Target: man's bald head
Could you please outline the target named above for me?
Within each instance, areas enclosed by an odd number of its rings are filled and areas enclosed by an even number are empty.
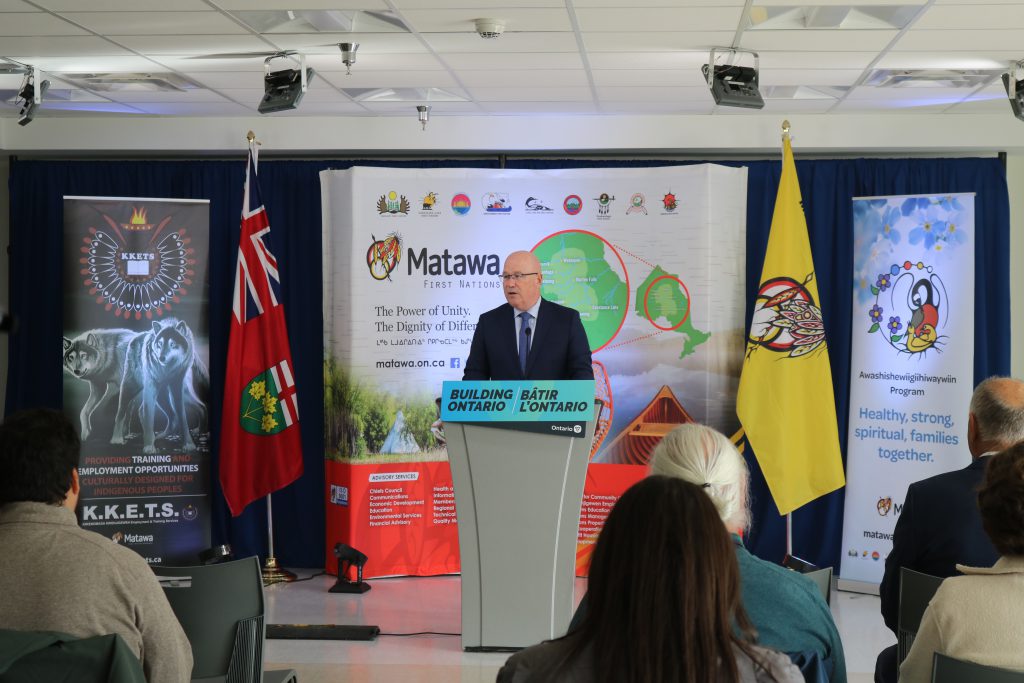
[[[1024,381],[1007,377],[990,377],[979,384],[975,390],[971,400],[968,434],[968,444],[972,454],[976,457],[985,452],[1000,451],[1024,440]]]
[[[514,278],[504,278],[503,283],[503,288],[506,299],[510,305],[518,311],[527,311],[536,303],[540,296],[542,277],[540,273],[541,265],[538,258],[532,253],[528,251],[516,251],[509,254],[505,261],[503,275],[522,275],[529,274],[524,277]]]

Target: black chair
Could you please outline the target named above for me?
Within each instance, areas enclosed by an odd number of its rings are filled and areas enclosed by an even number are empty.
[[[932,683],[1024,683],[1024,671],[1013,671],[960,660],[935,652],[933,659]]]
[[[902,566],[900,576],[900,586],[897,637],[897,664],[902,663],[909,652],[920,625],[921,619],[927,606],[942,582],[943,578],[917,572]]]
[[[146,679],[141,662],[120,636],[115,634],[78,638],[64,633],[43,631],[21,631],[0,629],[0,683],[48,682],[73,680],[85,683],[145,683]]]
[[[229,683],[297,683],[295,672],[291,670],[263,671],[263,648],[265,636],[263,583],[258,558],[251,557],[226,563],[187,567],[154,567],[169,602],[192,646],[193,662],[192,681],[225,681]]]

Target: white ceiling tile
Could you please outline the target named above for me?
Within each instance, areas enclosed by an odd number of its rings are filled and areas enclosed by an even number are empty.
[[[427,50],[416,36],[403,33],[378,33],[374,34],[360,33],[321,33],[317,34],[274,34],[265,36],[281,49],[308,51],[313,47],[319,51],[339,53],[336,45],[341,42],[358,43],[360,46],[357,53],[357,64],[368,55],[387,53],[423,53]]]
[[[783,85],[790,86],[795,85],[818,86],[844,86],[851,85],[858,80],[863,73],[863,70],[843,70],[821,69],[792,70],[788,69],[765,69],[762,64],[759,81],[761,86]]]
[[[294,114],[303,116],[316,115],[343,115],[348,116],[357,115],[371,115],[366,109],[356,104],[345,101],[317,101],[311,100],[307,95],[301,102]]]
[[[449,72],[436,70],[430,71],[404,71],[398,72],[376,71],[363,71],[353,70],[352,75],[347,75],[343,72],[322,72],[321,77],[337,87],[350,88],[386,88],[433,87],[444,88],[457,87],[457,83]]]
[[[735,32],[625,32],[612,34],[606,33],[583,33],[583,39],[587,50],[591,52],[648,52],[697,51],[709,51],[711,47],[723,45],[731,43]]]
[[[591,102],[562,102],[540,101],[500,102],[488,102],[480,102],[480,107],[486,112],[494,114],[523,115],[572,113],[577,114],[598,114],[598,108]]]
[[[1021,30],[992,29],[988,30],[912,30],[905,33],[893,47],[893,50],[934,52],[940,50],[952,52],[979,51],[1021,51]]]
[[[655,102],[643,100],[609,101],[602,100],[600,108],[603,113],[610,114],[711,114],[714,109],[714,103],[710,97],[706,100],[699,100],[668,102],[662,101]]]
[[[761,6],[788,6],[799,7],[830,6],[876,6],[899,5],[924,5],[932,0],[754,0],[753,4]]]
[[[788,51],[849,51],[882,50],[894,39],[898,32],[894,30],[763,30],[743,32],[740,45],[745,49],[757,51],[767,50]]]
[[[174,0],[173,7],[169,7],[167,0],[35,0],[43,7],[54,12],[65,12],[84,11],[95,12],[118,11],[164,11],[168,10],[181,11],[205,11],[210,9],[210,4],[201,0]]]
[[[991,5],[980,3],[973,3],[969,5],[955,5],[933,6],[912,26],[916,30],[945,29],[963,30],[998,28],[1024,28],[1024,5]]]
[[[12,12],[4,13],[0,19],[0,36],[52,36],[75,35],[86,35],[88,32],[60,18],[49,14],[38,12]],[[4,41],[0,49],[6,50],[6,41]]]
[[[452,69],[522,69],[526,70],[551,69],[567,69],[582,68],[583,62],[578,52],[554,53],[550,52],[536,53],[478,53],[446,53],[442,58]]]
[[[890,51],[884,54],[874,67],[880,69],[958,69],[962,70],[983,69],[1004,69],[1021,57],[1021,52],[1000,51],[984,52],[949,52],[937,50],[932,52],[920,52]]]
[[[127,50],[103,38],[88,36],[70,36],[66,37],[8,37],[3,39],[3,56],[15,58],[21,61],[30,61],[39,57],[54,57],[128,54]]]
[[[26,12],[39,11],[37,8],[30,5],[22,0],[0,0],[0,12]]]
[[[591,101],[593,97],[589,87],[508,87],[470,87],[469,92],[474,99],[481,101],[499,101],[522,100],[545,101]]]
[[[828,111],[837,101],[833,99],[768,99],[762,112],[772,115],[783,115],[787,113],[823,113]],[[729,109],[726,107],[719,107],[718,110]]]
[[[120,91],[102,92],[104,96],[114,101],[125,103],[198,103],[224,102],[228,100],[224,96],[210,90],[202,89],[194,89],[183,91],[170,92],[160,91]]]
[[[918,102],[934,104],[944,103],[949,104],[960,102],[971,94],[972,90],[942,87],[887,87],[859,86],[848,93],[845,99],[849,101],[862,101],[869,100],[897,102]]]
[[[80,55],[57,57],[42,57],[34,58],[31,63],[46,72],[90,73],[101,72],[131,72],[165,70],[161,65],[147,58],[126,53],[120,56],[84,56]]]
[[[581,30],[585,32],[617,32],[622,31],[677,32],[683,30],[690,32],[703,31],[735,31],[739,24],[742,14],[742,7],[644,8],[633,7],[612,9],[598,8],[576,9]]]
[[[566,86],[587,87],[588,83],[585,71],[581,69],[573,70],[557,70],[553,69],[540,72],[533,70],[461,70],[457,75],[464,85],[468,87],[499,87]]]
[[[249,108],[229,101],[225,101],[218,103],[167,103],[133,102],[126,103],[143,111],[150,114],[168,116],[172,115],[185,116],[243,116],[252,114],[256,107]]]
[[[244,28],[223,14],[209,10],[208,12],[70,12],[63,15],[69,19],[97,33],[112,36],[165,35],[189,34],[225,34],[248,33]]]
[[[504,11],[504,8],[565,8],[566,4],[565,0],[503,0],[500,4],[501,10],[486,8],[487,0],[393,0],[395,6],[404,14],[406,10],[421,9],[466,9],[480,12],[477,16],[493,16],[494,12]],[[579,6],[579,2],[574,2],[575,5]]]
[[[601,87],[671,87],[682,86],[699,87],[703,85],[704,79],[698,67],[674,71],[668,71],[664,69],[639,70],[631,69],[596,69],[591,72],[596,86]]]
[[[596,88],[598,96],[601,101],[671,102],[694,101],[713,101],[712,96],[706,86],[677,87],[673,86],[659,87],[634,87],[600,86]]]
[[[814,52],[781,50],[783,51],[763,50],[759,52],[761,69],[793,69],[812,68],[835,69],[864,69],[877,57],[877,52],[840,52],[822,51]]]
[[[216,5],[227,10],[360,10],[381,10],[388,9],[388,3],[383,0],[216,0]]]
[[[476,32],[474,20],[478,18],[491,18],[504,20],[505,32],[546,32],[571,31],[572,27],[568,12],[563,8],[504,8],[500,10],[482,9],[445,9],[411,10],[402,12],[402,16],[413,30],[423,33]],[[503,36],[495,40],[504,40]]]
[[[206,55],[245,52],[265,52],[269,49],[267,44],[256,36],[246,35],[181,35],[173,36],[156,35],[152,36],[121,36],[116,40],[130,49],[149,55]]]
[[[84,112],[91,116],[96,113],[127,114],[144,114],[137,108],[125,104],[106,101],[97,102],[91,101],[44,101],[35,118],[40,119],[55,115],[59,116],[61,111],[76,112]]]
[[[587,58],[592,69],[622,70],[637,71],[699,68],[708,61],[708,51],[680,51],[678,52],[658,52],[602,53],[590,52]]]
[[[416,117],[416,103],[402,102],[375,102],[371,103],[361,103],[368,110],[374,112],[409,116],[411,125],[418,125]],[[460,113],[467,113],[471,114],[480,112],[480,108],[474,102],[431,102],[430,116]]]
[[[443,33],[425,34],[423,37],[433,49],[439,53],[514,53],[539,51],[544,52],[576,52],[578,48],[574,34],[569,32],[539,32],[507,33],[494,40],[482,40],[474,31],[463,33]]]

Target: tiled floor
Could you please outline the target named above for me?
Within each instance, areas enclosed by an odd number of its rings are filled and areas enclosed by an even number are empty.
[[[378,579],[371,581],[372,589],[364,595],[328,594],[334,577],[321,576],[308,581],[267,588],[268,624],[376,624],[383,633],[373,642],[268,640],[265,655],[268,668],[295,668],[301,683],[392,683],[491,682],[508,654],[463,653],[458,635],[384,635],[429,631],[454,634],[460,632],[460,581],[458,576]],[[877,596],[833,591],[832,608],[844,645],[850,683],[871,683],[875,657],[882,648],[895,642],[895,637],[882,624]],[[302,577],[316,572],[296,570]],[[581,593],[584,581],[578,580],[577,593]]]

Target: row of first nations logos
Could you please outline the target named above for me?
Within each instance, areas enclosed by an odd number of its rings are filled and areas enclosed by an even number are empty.
[[[893,502],[892,498],[888,496],[881,496],[876,503],[876,511],[880,517],[887,517],[891,512],[898,516],[902,508],[901,504]],[[885,559],[878,550],[864,550],[850,547],[847,551],[847,556],[852,559],[868,560],[876,562]],[[862,530],[863,538],[870,540],[883,540],[892,541],[892,533],[873,530]]]
[[[381,216],[406,216],[413,210],[412,203],[407,196],[393,190],[380,196],[376,203],[376,209]],[[507,192],[487,192],[480,197],[480,205],[484,214],[507,215],[513,212],[514,204]],[[541,197],[529,196],[523,200],[520,210],[526,214],[555,214],[557,204]],[[436,192],[428,192],[418,200],[420,215],[435,216],[442,212],[442,202]],[[648,198],[644,193],[635,192],[630,197],[624,208],[618,209],[628,215],[648,215]],[[616,196],[607,193],[591,198],[598,218],[609,218],[615,209]],[[474,208],[473,199],[466,193],[456,193],[448,202],[453,213],[460,216],[469,214]],[[570,194],[561,199],[561,211],[570,216],[579,215],[583,210],[586,202],[580,195]],[[677,195],[670,191],[661,196],[659,211],[663,213],[674,213],[681,203]]]

